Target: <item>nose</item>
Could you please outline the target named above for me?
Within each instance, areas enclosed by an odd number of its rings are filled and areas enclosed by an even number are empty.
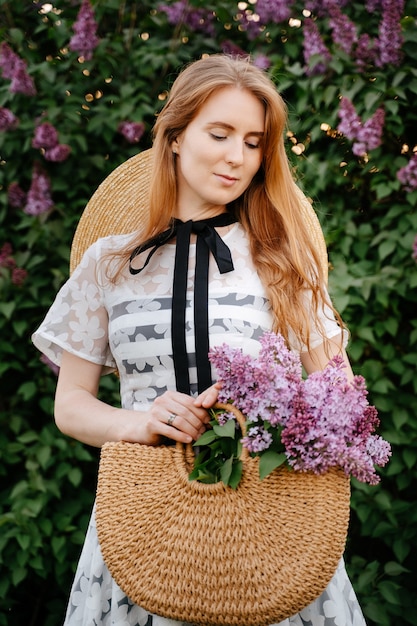
[[[237,139],[234,141],[232,141],[228,144],[225,159],[228,164],[235,166],[243,164],[243,151],[244,145],[242,141]]]

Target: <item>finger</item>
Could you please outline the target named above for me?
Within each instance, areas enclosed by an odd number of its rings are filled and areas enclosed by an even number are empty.
[[[222,386],[219,381],[198,395],[194,402],[195,406],[199,407],[208,408],[212,407],[216,403],[218,398],[218,394]]]

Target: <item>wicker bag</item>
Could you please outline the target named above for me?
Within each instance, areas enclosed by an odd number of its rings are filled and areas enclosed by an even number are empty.
[[[349,514],[350,487],[348,478],[337,469],[320,476],[309,473],[296,473],[281,467],[263,480],[259,479],[258,459],[243,452],[243,477],[236,491],[220,483],[206,484],[188,480],[193,453],[191,447],[182,445],[157,447],[121,442],[104,444],[100,461],[96,508],[97,532],[104,559],[115,581],[133,601],[148,611],[168,618],[200,624],[215,625],[257,626],[276,623],[298,612],[320,595],[331,579],[344,550]],[[228,405],[242,424],[244,418],[235,408]]]

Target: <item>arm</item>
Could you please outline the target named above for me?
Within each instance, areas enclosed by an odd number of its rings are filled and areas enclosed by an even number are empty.
[[[193,398],[175,391],[168,391],[154,401],[150,409],[145,412],[115,408],[99,400],[97,396],[101,371],[101,366],[90,362],[67,352],[63,352],[55,399],[55,418],[57,426],[64,433],[89,445],[100,447],[107,441],[126,441],[151,445],[158,445],[164,436],[186,444],[194,440],[204,431],[209,418],[205,409],[195,406]],[[167,423],[168,418],[171,414],[175,414],[174,426]]]
[[[341,355],[345,361],[346,367],[346,374],[349,381],[352,381],[354,374],[353,374],[349,360],[345,350],[342,346],[341,338],[340,335],[327,340],[326,344],[322,344],[309,352],[302,352],[300,356],[302,364],[307,373],[310,374],[315,371],[321,370],[325,368],[331,358],[337,355]]]

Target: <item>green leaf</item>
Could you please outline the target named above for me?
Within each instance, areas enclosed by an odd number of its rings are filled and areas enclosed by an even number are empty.
[[[398,576],[403,573],[410,573],[410,570],[406,568],[399,563],[391,561],[390,561],[385,564],[384,569],[385,573],[390,576]]]
[[[236,434],[236,424],[235,420],[228,420],[224,425],[216,424],[213,425],[213,430],[216,435],[220,437],[225,437],[234,439]]]
[[[286,455],[283,453],[278,453],[274,451],[268,450],[260,456],[259,467],[259,471],[260,479],[262,480],[277,468],[284,464],[286,460]]]
[[[229,457],[222,465],[220,471],[220,476],[222,481],[225,485],[229,485],[229,481],[232,471],[233,461],[233,457]]]
[[[201,435],[194,443],[193,445],[196,446],[203,446],[211,444],[211,443],[217,439],[217,435],[214,429],[212,430],[208,430]]]

